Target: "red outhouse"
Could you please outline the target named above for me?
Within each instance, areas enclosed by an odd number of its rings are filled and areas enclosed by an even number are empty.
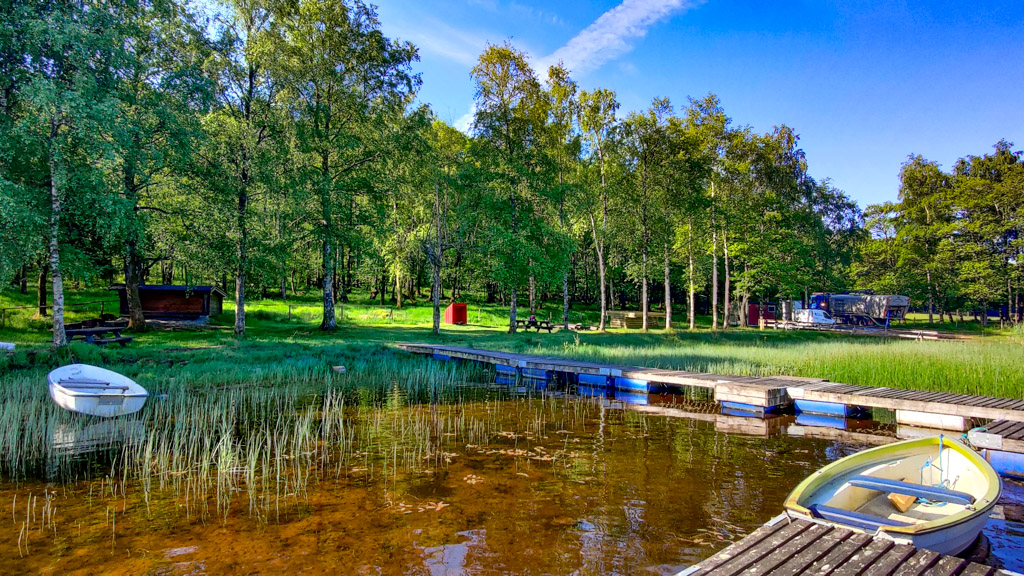
[[[467,324],[467,307],[466,303],[459,303],[453,302],[445,309],[444,316],[444,324],[450,324],[463,325]]]

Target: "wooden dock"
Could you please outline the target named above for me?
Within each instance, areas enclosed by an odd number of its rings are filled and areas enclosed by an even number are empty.
[[[972,431],[969,439],[979,447],[1018,453],[1024,453],[1024,422],[1005,420],[1001,420],[988,424],[984,431]]]
[[[854,576],[863,574],[874,576],[1009,576],[1013,574],[993,567],[895,542],[885,537],[875,537],[844,528],[798,519],[790,519],[782,513],[745,538],[681,573],[676,576],[723,576],[750,575],[793,576],[801,574],[814,575]]]
[[[735,403],[762,408],[766,411],[783,408],[800,399],[846,405],[887,409],[970,419],[1024,422],[1024,400],[1016,399],[842,384],[819,379],[782,376],[770,377],[754,377],[712,374],[624,365],[615,365],[563,358],[522,354],[464,347],[429,344],[402,343],[399,347],[410,352],[430,355],[442,359],[461,359],[528,370],[575,375],[592,375],[646,382],[666,387],[707,389],[713,393],[714,400],[720,403]],[[1015,445],[1024,453],[1024,440]],[[1024,425],[1018,430],[1024,438]]]

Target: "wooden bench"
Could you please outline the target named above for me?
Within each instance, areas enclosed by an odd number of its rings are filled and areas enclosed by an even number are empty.
[[[542,330],[547,330],[551,334],[555,326],[551,322],[547,321],[538,321],[534,327],[538,333]]]
[[[77,339],[81,339],[88,343],[99,345],[103,345],[115,343],[119,344],[123,347],[133,341],[133,337],[120,335],[122,328],[118,326],[103,326],[99,327],[70,329],[65,331],[69,342],[73,341]],[[109,338],[107,334],[113,334]]]
[[[531,329],[536,329],[538,333],[541,330],[547,330],[550,334],[556,326],[549,321],[539,320],[531,323],[529,320],[516,319],[517,327],[520,327],[527,331]]]

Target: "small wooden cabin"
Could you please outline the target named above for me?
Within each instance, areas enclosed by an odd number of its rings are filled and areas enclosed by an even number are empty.
[[[226,296],[225,292],[214,286],[147,285],[146,285],[140,285],[139,292],[145,318],[164,319],[188,319],[193,320],[221,314],[223,310],[223,301]],[[112,286],[108,289],[118,292],[121,316],[129,314],[126,286],[121,284]]]

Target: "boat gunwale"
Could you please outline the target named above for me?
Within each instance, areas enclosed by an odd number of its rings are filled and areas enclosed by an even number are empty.
[[[49,386],[57,389],[62,395],[79,398],[148,398],[149,392],[143,387],[132,379],[119,373],[102,367],[78,363],[57,367],[47,374],[47,382]],[[60,377],[54,377],[55,373],[78,368],[79,373],[84,369],[105,373],[106,384],[124,386],[128,388],[119,392],[112,392],[111,389],[97,388],[98,392],[92,392],[80,390],[62,385]]]
[[[998,501],[1002,491],[1002,485],[999,476],[985,459],[954,437],[932,436],[893,443],[864,450],[837,460],[817,470],[798,484],[785,500],[784,507],[787,511],[795,513],[817,522],[826,522],[816,516],[805,506],[799,503],[804,494],[811,494],[825,484],[832,481],[845,472],[852,471],[862,464],[870,463],[880,455],[899,452],[916,447],[942,446],[952,448],[973,464],[989,479],[988,488],[984,495],[977,499],[973,509],[966,507],[961,511],[946,517],[919,523],[911,526],[881,525],[874,533],[885,532],[912,535],[925,534],[949,529],[972,520],[981,514],[988,514]],[[982,507],[976,504],[982,501],[986,502]],[[839,522],[829,524],[848,526]]]
[[[65,394],[69,396],[92,398],[102,398],[106,397],[127,398],[148,397],[149,393],[147,392],[133,392],[111,393],[93,393],[76,391],[51,382],[51,385],[55,386],[61,390]]]

